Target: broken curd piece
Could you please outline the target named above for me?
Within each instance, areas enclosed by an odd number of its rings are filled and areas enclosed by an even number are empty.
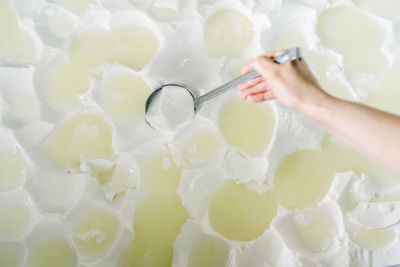
[[[120,228],[120,222],[116,212],[102,208],[94,208],[82,214],[74,224],[72,232],[74,245],[78,251],[88,259],[94,259],[105,256],[104,255],[116,241]]]
[[[329,242],[334,236],[335,232],[335,228],[334,221],[330,218],[329,214],[326,214],[322,212],[312,214],[312,218],[310,223],[305,225],[298,225],[297,230],[298,237],[303,244],[304,244],[306,248],[312,251],[317,251],[324,250],[328,246]]]
[[[177,18],[184,5],[187,5],[189,0],[157,0],[153,3],[151,11],[158,18],[162,19],[163,20],[173,20]]]
[[[353,1],[356,5],[362,9],[367,11],[373,14],[384,17],[390,19],[396,19],[400,18],[398,10],[400,10],[400,2],[396,0],[382,0],[378,2],[379,1],[369,0],[353,0]]]
[[[291,249],[293,249],[316,255],[329,252],[335,249],[336,244],[335,241],[342,233],[340,230],[342,217],[338,216],[339,208],[335,203],[326,201],[316,208],[299,210],[292,213],[285,214],[283,217],[279,218],[276,225],[278,230]]]
[[[97,0],[55,0],[53,1],[61,6],[62,6],[71,11],[78,13],[82,13],[88,9],[91,5],[97,5]]]
[[[396,238],[396,232],[393,228],[381,229],[372,229],[360,228],[353,238],[353,241],[360,245],[361,246],[367,249],[381,249],[385,247],[389,246],[395,242]]]

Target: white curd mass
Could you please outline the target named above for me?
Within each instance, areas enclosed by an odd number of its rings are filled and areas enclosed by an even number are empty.
[[[344,145],[298,114],[286,108],[277,101],[254,104],[237,99],[234,90],[206,103],[194,114],[193,99],[187,91],[172,85],[166,86],[153,101],[148,118],[157,130],[145,123],[145,101],[154,89],[163,84],[183,84],[196,89],[195,94],[201,95],[237,76],[241,66],[258,55],[268,51],[300,46],[305,59],[324,89],[335,96],[377,107],[400,115],[400,6],[398,0],[154,0],[0,0],[0,267],[215,267],[320,266],[343,267],[373,266],[380,267],[400,264],[400,179]]]

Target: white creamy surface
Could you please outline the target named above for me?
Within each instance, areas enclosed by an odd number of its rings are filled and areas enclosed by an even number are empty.
[[[0,0],[0,266],[123,267],[133,266],[216,267],[315,266],[386,266],[400,264],[400,180],[341,144],[302,116],[284,107],[277,101],[255,105],[237,100],[233,91],[207,102],[194,114],[192,97],[186,91],[172,85],[164,88],[150,109],[149,118],[157,130],[148,126],[144,119],[144,103],[151,91],[163,84],[185,84],[201,95],[238,75],[241,66],[259,54],[272,50],[301,46],[302,53],[324,89],[336,96],[366,103],[399,114],[399,102],[400,14],[398,1],[346,0],[217,0],[53,0]]]
[[[178,126],[194,118],[194,100],[189,91],[182,87],[178,86],[171,85],[167,85],[162,88],[154,97],[149,105],[147,113],[146,118],[152,127],[159,130],[165,130],[163,131],[174,130]]]

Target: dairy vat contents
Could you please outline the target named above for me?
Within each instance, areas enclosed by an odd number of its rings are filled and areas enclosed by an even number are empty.
[[[237,99],[234,91],[205,103],[196,115],[177,98],[179,91],[163,95],[164,105],[157,106],[158,115],[168,115],[161,130],[153,130],[144,122],[144,104],[151,91],[163,84],[176,83],[195,88],[200,95],[238,75],[239,68],[252,58],[266,51],[301,46],[305,58],[323,87],[333,95],[366,104],[399,114],[400,28],[399,2],[395,0],[326,0],[316,1],[294,0],[156,0],[152,1],[134,0],[0,0],[0,266],[80,266],[97,267],[126,266],[227,267],[256,266],[388,266],[400,263],[400,179],[349,148],[300,115],[275,102],[253,104]]]

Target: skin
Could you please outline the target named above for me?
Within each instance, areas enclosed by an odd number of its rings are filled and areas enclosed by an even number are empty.
[[[304,115],[304,116],[364,155],[400,177],[400,117],[395,115],[360,104],[336,98],[330,95],[323,90],[305,62],[303,58],[279,65],[271,59],[284,51],[278,51],[263,55],[250,62],[242,68],[242,74],[254,69],[262,75],[237,87],[238,97],[251,102],[259,102],[277,99],[286,106]]]

